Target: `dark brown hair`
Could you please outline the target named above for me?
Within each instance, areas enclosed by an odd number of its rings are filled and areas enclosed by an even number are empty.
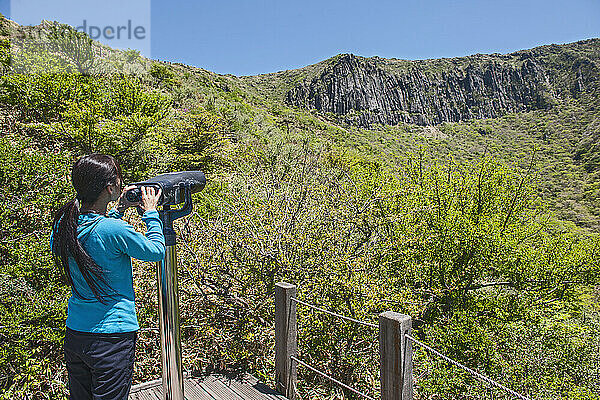
[[[73,257],[84,279],[90,288],[95,298],[106,304],[106,297],[111,297],[107,289],[111,289],[107,283],[102,270],[85,250],[77,238],[77,229],[81,203],[92,203],[96,201],[102,192],[108,185],[117,183],[117,179],[122,181],[122,175],[120,166],[117,160],[110,155],[96,154],[91,154],[78,159],[73,166],[71,176],[72,182],[76,192],[76,197],[65,204],[57,212],[53,221],[53,239],[52,250],[54,261],[58,268],[62,270],[68,284],[72,287],[75,294],[79,297],[85,299],[79,291],[74,286],[69,267],[68,258]]]

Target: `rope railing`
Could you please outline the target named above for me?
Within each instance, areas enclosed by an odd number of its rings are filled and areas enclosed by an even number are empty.
[[[301,300],[296,297],[295,294],[289,298],[289,305],[287,310],[288,314],[293,303],[299,303],[312,309],[338,318],[371,328],[378,328],[378,325],[360,320],[335,312],[328,310],[324,308]],[[354,393],[369,400],[376,400],[373,397],[361,392],[323,372],[296,357],[296,353],[294,353],[289,355],[289,359],[307,368],[317,374]],[[295,316],[294,318],[294,326],[295,324]]]
[[[299,303],[316,310],[333,316],[359,324],[365,326],[373,328],[378,328],[378,325],[359,320],[354,318],[330,311],[318,306],[302,301],[295,297],[292,297],[291,300],[295,302]]]
[[[387,311],[379,314],[379,325],[353,318],[298,299],[296,295],[296,286],[285,282],[276,283],[275,298],[275,332],[276,346],[275,359],[277,387],[283,389],[282,393],[289,399],[295,399],[297,375],[296,366],[300,365],[361,397],[374,400],[374,398],[338,380],[298,358],[297,337],[296,304],[302,304],[314,310],[358,324],[379,330],[379,373],[381,385],[381,399],[386,400],[396,399],[405,400],[413,400],[413,344],[422,348],[449,363],[467,372],[490,387],[496,388],[519,400],[529,400],[531,399],[474,370],[450,358],[412,336],[412,318],[408,315]]]
[[[304,362],[293,356],[290,356],[290,359],[304,366],[312,371],[329,380],[347,389],[356,394],[369,400],[376,400],[376,399],[351,387],[319,370]]]
[[[480,380],[485,382],[491,385],[503,390],[513,396],[521,400],[530,400],[530,399],[509,388],[474,370],[448,357],[436,350],[420,341],[409,334],[405,334],[406,339],[407,339],[428,351],[432,353],[453,365],[462,369]]]

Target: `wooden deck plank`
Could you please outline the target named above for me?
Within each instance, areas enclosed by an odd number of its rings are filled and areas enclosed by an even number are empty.
[[[263,393],[271,399],[276,400],[286,400],[286,398],[283,394],[279,393],[274,389],[261,382],[255,377],[249,374],[246,374],[249,384],[259,392]]]
[[[208,391],[212,392],[216,397],[220,399],[237,400],[244,400],[243,398],[234,392],[229,388],[216,376],[211,375],[202,383],[202,387],[203,387]]]
[[[129,400],[162,400],[161,393],[162,395],[161,380],[155,380],[153,381],[147,382],[133,386],[129,396]],[[161,390],[160,395],[156,392]]]
[[[156,395],[154,391],[154,387],[151,387],[144,390],[140,391],[136,393],[138,397],[139,400],[155,400],[159,399],[157,395]]]
[[[196,380],[192,379],[188,379],[184,381],[184,393],[185,397],[189,400],[219,400],[214,397],[203,388],[200,385]]]
[[[155,386],[143,392],[146,396],[146,400],[162,400],[162,387],[160,386]]]
[[[162,400],[163,398],[163,389],[162,385],[159,385],[153,388],[153,393],[156,397],[156,400]],[[155,400],[154,398],[153,400]]]
[[[217,378],[222,381],[225,385],[238,394],[242,398],[250,400],[278,400],[285,399],[284,395],[279,394],[267,386],[259,382],[256,378],[249,374],[245,374],[241,376],[231,378],[221,375]]]
[[[151,389],[148,389],[144,391],[140,391],[134,394],[138,400],[148,400],[152,399],[153,400],[152,397],[153,397],[150,392]]]
[[[251,387],[247,387],[248,390],[241,389],[244,385],[239,383],[241,379],[239,378],[229,378],[222,376],[218,376],[217,379],[219,381],[226,387],[241,398],[251,400],[256,400],[255,392]],[[263,396],[260,400],[264,400]]]
[[[130,393],[129,399],[132,400],[146,400],[147,398],[145,394],[141,391],[136,391],[138,392]]]
[[[222,375],[209,375],[205,377],[193,378],[187,376],[184,380],[184,393],[186,400],[285,400],[284,396],[277,394],[274,390],[259,382],[256,378],[249,374],[244,374],[236,377],[230,377]],[[129,396],[129,400],[162,400],[162,385],[160,380],[156,380],[133,386]]]

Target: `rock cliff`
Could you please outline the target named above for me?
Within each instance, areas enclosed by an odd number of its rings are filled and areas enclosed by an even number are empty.
[[[591,57],[579,55],[575,56],[560,46],[552,45],[505,55],[478,55],[454,59],[410,61],[374,57],[366,58],[350,54],[341,54],[332,58],[312,77],[301,80],[285,93],[284,99],[287,105],[333,113],[342,121],[358,126],[369,127],[376,123],[393,125],[402,122],[424,125],[434,125],[442,122],[497,117],[506,113],[549,108],[559,99],[565,96],[576,96],[599,82],[598,61],[600,57],[600,48],[598,39],[591,39]]]

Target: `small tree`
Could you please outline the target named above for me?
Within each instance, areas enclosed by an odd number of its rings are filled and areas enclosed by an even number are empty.
[[[172,146],[175,151],[176,159],[173,166],[180,169],[203,169],[208,170],[213,163],[215,158],[215,147],[223,136],[226,126],[222,118],[205,111],[201,111],[193,114],[186,115],[174,136],[172,142]]]
[[[59,53],[65,58],[73,63],[81,75],[89,75],[92,68],[95,62],[95,57],[93,40],[87,36],[84,32],[77,31],[69,25],[56,23],[50,27],[49,37],[51,50]]]

